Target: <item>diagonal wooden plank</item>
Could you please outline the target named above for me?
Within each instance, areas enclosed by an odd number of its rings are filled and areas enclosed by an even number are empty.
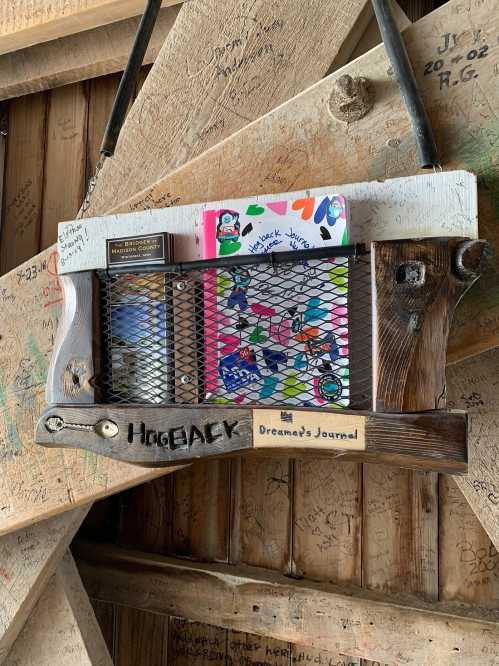
[[[182,7],[161,51],[126,120],[114,157],[107,161],[100,175],[87,216],[99,214],[143,188],[283,102],[317,80],[326,73],[354,28],[364,25],[370,14],[370,4],[365,0],[314,0],[307,4],[307,11],[294,0],[278,0],[269,4],[266,0],[232,0],[222,3],[217,0],[191,0]]]
[[[38,524],[31,527],[0,538],[0,663],[8,653],[38,600],[40,594],[49,580],[79,527],[88,509],[84,507],[69,513]]]
[[[112,662],[88,597],[84,589],[72,556],[68,550],[43,591],[35,607],[4,662],[4,666],[53,666],[58,663],[67,666],[112,666]]]
[[[51,89],[61,86],[120,71],[125,68],[140,20],[137,16],[126,20],[99,27],[77,34],[67,36],[0,56],[0,100]],[[153,63],[178,14],[179,6],[161,9],[144,60],[144,64]]]
[[[497,550],[499,550],[499,396],[498,388],[499,381],[499,350],[496,349],[447,367],[447,385],[449,406],[466,409],[471,413],[470,436],[469,473],[462,477],[455,477],[456,483],[474,510]]]
[[[0,7],[0,54],[10,52],[111,23],[142,14],[144,10],[144,0],[53,0],[49,3],[45,0],[17,0],[13,2],[1,2]],[[177,4],[183,0],[163,0],[162,6]]]

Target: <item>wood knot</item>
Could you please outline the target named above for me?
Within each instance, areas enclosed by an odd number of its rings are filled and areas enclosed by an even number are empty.
[[[374,94],[369,80],[363,77],[354,77],[347,74],[341,76],[335,81],[329,100],[329,107],[330,111],[335,118],[343,122],[349,123],[354,122],[364,117],[372,108],[374,104]]]

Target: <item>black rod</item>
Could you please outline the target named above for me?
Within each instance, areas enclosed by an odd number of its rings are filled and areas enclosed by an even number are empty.
[[[118,139],[124,120],[128,106],[132,98],[143,61],[156,21],[162,0],[148,0],[146,8],[141,20],[128,61],[120,82],[111,113],[108,121],[100,150],[100,154],[105,157],[112,157],[114,153]]]
[[[431,168],[439,165],[437,149],[432,129],[405,45],[404,41],[394,18],[391,5],[391,0],[372,0],[374,9],[384,44],[412,124],[417,146],[419,160],[421,168]]]
[[[133,264],[126,266],[118,266],[106,269],[108,274],[149,273],[165,272],[172,273],[182,273],[196,270],[214,268],[225,268],[263,264],[271,264],[296,263],[304,260],[336,258],[341,257],[355,257],[368,254],[364,244],[355,244],[353,245],[323,247],[297,251],[293,250],[249,255],[238,255],[205,260],[199,260],[163,265],[134,266]]]

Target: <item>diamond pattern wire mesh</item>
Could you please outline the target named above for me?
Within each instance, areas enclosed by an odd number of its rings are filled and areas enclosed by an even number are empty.
[[[371,408],[371,285],[369,256],[303,260],[295,251],[296,259],[289,263],[248,265],[243,262],[231,266],[172,272],[137,272],[110,275],[104,271],[99,271],[101,326],[101,397],[104,402],[155,404],[185,403],[278,404],[363,409]]]

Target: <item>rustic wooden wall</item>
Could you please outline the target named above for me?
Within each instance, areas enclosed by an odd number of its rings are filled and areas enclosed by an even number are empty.
[[[452,480],[429,473],[417,473],[390,467],[347,463],[262,459],[256,461],[244,459],[201,464],[123,493],[95,505],[81,531],[84,538],[130,546],[151,552],[233,563],[240,562],[276,569],[292,575],[336,582],[350,582],[379,590],[413,592],[427,599],[458,599],[494,606],[499,594],[499,556]],[[107,115],[119,80],[115,75],[13,100],[7,106],[8,128],[1,229],[0,270],[4,273],[55,241],[57,222],[72,218],[80,206],[88,176],[93,171]],[[335,666],[359,663],[346,656],[318,653],[274,641],[174,618],[168,619],[123,607],[97,602],[95,608],[116,666],[257,665],[279,666],[312,663]],[[413,0],[402,4],[413,20],[437,3]]]

